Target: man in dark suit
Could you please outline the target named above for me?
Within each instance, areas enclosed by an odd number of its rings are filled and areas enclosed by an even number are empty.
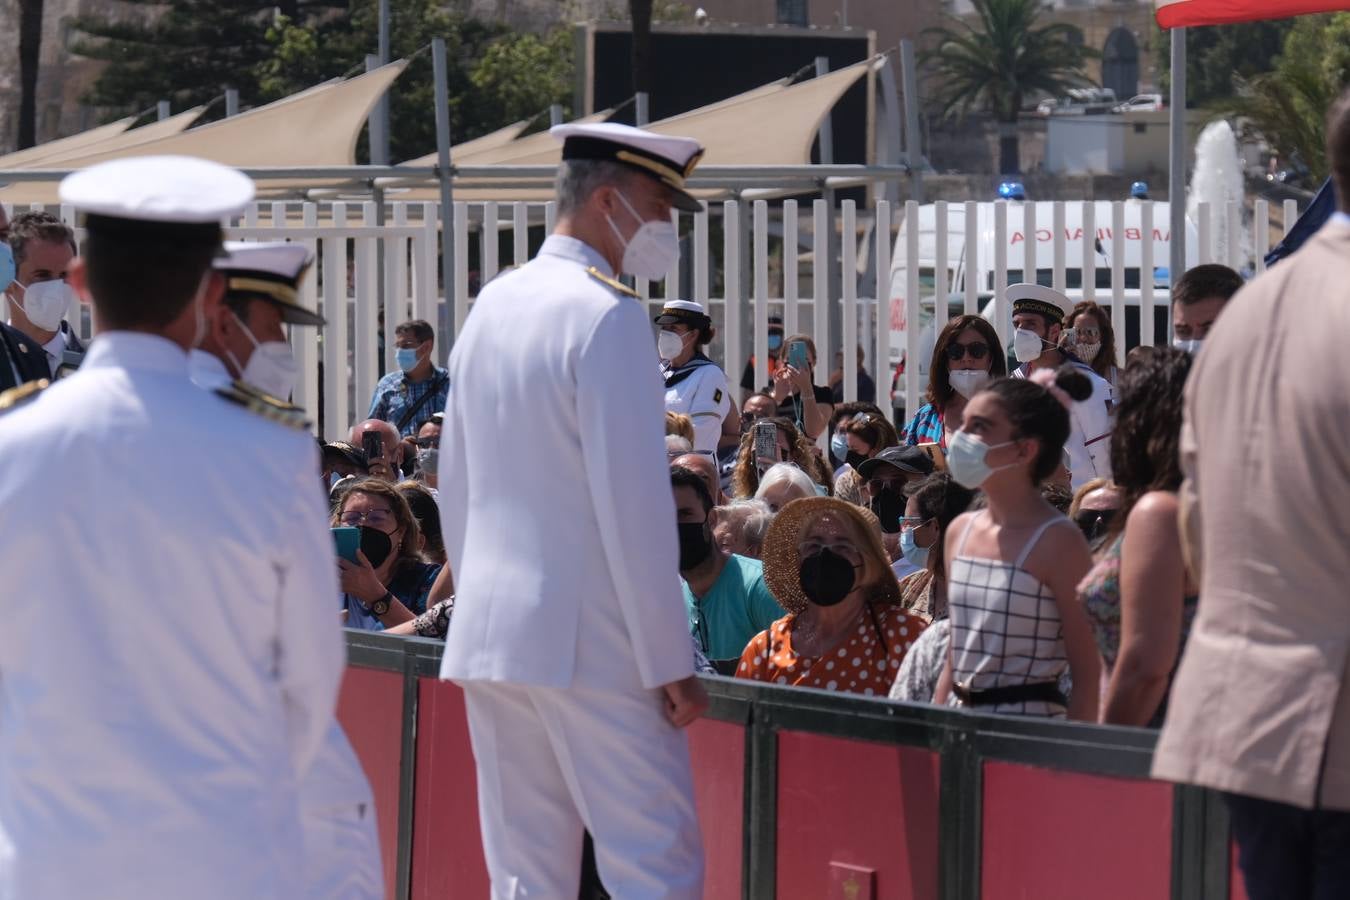
[[[72,229],[51,213],[29,211],[15,216],[11,224],[9,242],[17,269],[14,279],[5,291],[9,304],[9,324],[36,346],[47,365],[47,372],[42,377],[55,377],[62,364],[77,366],[86,349],[65,318],[78,310],[78,300],[66,281],[66,274],[76,255],[75,235]]]
[[[27,382],[51,377],[41,346],[36,345],[19,331],[0,322],[0,392]]]

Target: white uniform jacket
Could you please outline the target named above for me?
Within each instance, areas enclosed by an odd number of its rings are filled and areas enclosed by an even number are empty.
[[[208,898],[292,898],[300,895],[298,773],[309,769],[331,723],[345,655],[332,602],[338,589],[313,438],[203,393],[189,380],[186,353],[164,338],[111,331],[99,336],[78,372],[0,420],[0,547],[5,627],[0,630],[0,896],[9,900]]]
[[[698,356],[677,369],[661,372],[665,382],[665,408],[667,412],[684,414],[691,417],[695,431],[694,450],[714,454],[721,436],[723,423],[730,410],[731,400],[726,376],[723,370],[705,357]]]
[[[556,687],[651,688],[690,676],[693,670],[679,576],[675,515],[664,446],[662,383],[652,359],[650,326],[641,303],[612,289],[588,271],[609,279],[611,268],[595,250],[571,237],[549,236],[536,259],[488,284],[476,302],[448,361],[452,384],[440,443],[440,505],[449,564],[456,575],[457,597],[441,671],[442,678]]]
[[[1088,399],[1074,403],[1070,410],[1071,428],[1064,447],[1069,456],[1072,487],[1074,491],[1096,478],[1110,480],[1112,476],[1110,457],[1111,436],[1114,425],[1111,401],[1113,389],[1109,383],[1084,363],[1070,357],[1069,362],[1079,369],[1092,382],[1092,394]],[[1023,364],[1012,373],[1011,377],[1026,378],[1029,373],[1029,365]]]

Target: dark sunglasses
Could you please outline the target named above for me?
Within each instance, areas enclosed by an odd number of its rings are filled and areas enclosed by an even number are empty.
[[[946,347],[946,354],[949,360],[954,361],[962,360],[968,351],[972,359],[981,360],[987,357],[989,353],[989,346],[983,342],[976,342],[965,345],[953,342]]]
[[[1082,510],[1075,516],[1074,520],[1086,538],[1090,541],[1095,540],[1105,534],[1110,525],[1117,510]]]

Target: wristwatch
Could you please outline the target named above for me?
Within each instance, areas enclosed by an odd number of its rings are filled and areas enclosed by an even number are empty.
[[[371,614],[378,618],[387,614],[391,607],[391,602],[394,598],[390,592],[386,591],[384,595],[372,603],[369,608]]]

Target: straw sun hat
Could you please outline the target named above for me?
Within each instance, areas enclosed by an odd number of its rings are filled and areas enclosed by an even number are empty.
[[[831,497],[812,497],[796,500],[786,505],[775,517],[765,537],[762,555],[766,584],[783,609],[792,614],[799,614],[810,604],[800,584],[800,559],[798,546],[807,527],[823,515],[830,514],[853,523],[857,531],[863,535],[864,545],[858,548],[865,561],[870,558],[882,574],[879,582],[869,588],[867,600],[874,605],[901,605],[901,595],[887,554],[882,543],[878,520],[869,510]]]

